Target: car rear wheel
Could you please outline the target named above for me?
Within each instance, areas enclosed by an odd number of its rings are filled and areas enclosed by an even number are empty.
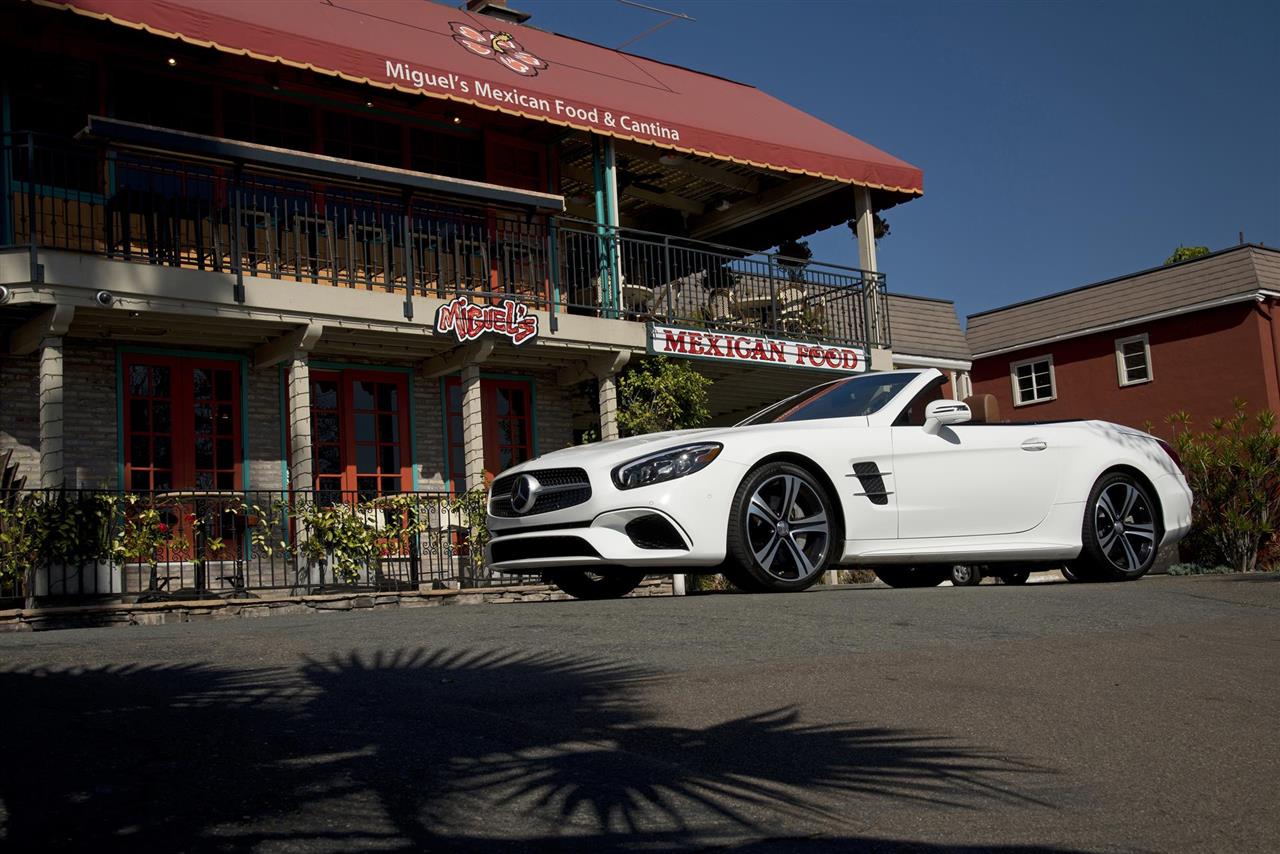
[[[981,583],[983,576],[981,569],[977,566],[956,564],[950,568],[950,580],[954,586],[975,586]]]
[[[945,566],[924,565],[920,566],[905,566],[879,567],[874,570],[878,578],[888,586],[896,588],[917,588],[938,586],[949,577],[951,569]]]
[[[644,579],[646,575],[643,571],[626,569],[609,570],[605,573],[597,573],[584,570],[570,569],[548,571],[542,576],[546,582],[554,585],[567,594],[577,599],[588,600],[599,600],[620,598],[635,589]]]
[[[1137,579],[1146,573],[1155,562],[1161,533],[1156,506],[1147,487],[1132,476],[1123,472],[1114,472],[1103,477],[1094,485],[1087,502],[1082,528],[1082,548],[1080,556],[1070,567],[1071,574],[1082,580],[1120,581]]]
[[[839,521],[823,486],[805,469],[790,463],[771,463],[763,466],[748,474],[736,492],[730,515],[727,542],[730,561],[726,574],[738,588],[753,592],[789,592],[803,590],[816,583],[831,562],[837,546]]]

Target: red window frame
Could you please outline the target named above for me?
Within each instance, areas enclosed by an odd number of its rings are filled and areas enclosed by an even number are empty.
[[[311,371],[312,437],[317,491],[353,493],[366,497],[412,491],[412,466],[409,424],[410,401],[407,376],[401,373],[361,369]],[[337,397],[331,402],[319,394],[320,383],[334,383]],[[337,433],[322,429],[322,419],[331,419]],[[356,387],[361,384],[373,385],[367,394]]]
[[[122,360],[124,489],[139,492],[193,490],[239,491],[243,488],[244,456],[240,363],[213,358],[171,356],[148,354],[127,354]],[[158,371],[168,371],[168,386],[166,395],[156,395]],[[163,444],[168,443],[168,465],[160,464]],[[167,429],[160,428],[162,412],[168,412]],[[197,372],[204,372],[207,380],[204,386],[197,382]],[[146,370],[145,381],[137,372]]]
[[[484,428],[484,469],[493,475],[534,457],[533,416],[533,386],[530,380],[481,378],[482,421]],[[444,391],[446,429],[445,442],[451,492],[465,491],[465,457],[462,432],[462,412],[461,377],[445,378]],[[523,405],[517,413],[509,412],[509,397],[505,413],[503,395],[513,391],[523,394]]]

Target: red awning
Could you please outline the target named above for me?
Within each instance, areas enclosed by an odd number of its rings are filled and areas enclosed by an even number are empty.
[[[307,0],[210,3],[206,0],[33,0],[41,3],[194,44],[306,69],[380,87],[421,94],[704,156],[906,194],[923,193],[922,171],[755,88],[712,76],[423,0]]]

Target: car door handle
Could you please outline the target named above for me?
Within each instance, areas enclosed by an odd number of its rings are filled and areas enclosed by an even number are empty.
[[[1047,442],[1039,439],[1029,439],[1021,443],[1021,448],[1026,451],[1044,451],[1047,447]]]

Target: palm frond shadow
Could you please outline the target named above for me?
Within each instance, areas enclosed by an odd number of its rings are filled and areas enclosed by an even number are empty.
[[[843,811],[859,799],[909,801],[965,810],[996,802],[1043,808],[1043,803],[1018,792],[1049,771],[936,735],[884,728],[805,724],[797,707],[774,709],[701,726],[674,726],[660,719],[644,696],[659,674],[613,661],[561,654],[500,650],[403,649],[306,659],[296,668],[243,669],[208,664],[63,670],[0,670],[0,693],[22,701],[3,705],[2,731],[31,737],[11,740],[10,766],[29,769],[24,777],[0,777],[0,789],[10,842],[41,841],[44,847],[76,847],[91,840],[127,839],[131,846],[240,847],[287,840],[395,850],[467,846],[559,837],[567,827],[581,840],[644,841],[671,847],[693,844],[718,827],[761,830],[760,824],[840,831]]]

